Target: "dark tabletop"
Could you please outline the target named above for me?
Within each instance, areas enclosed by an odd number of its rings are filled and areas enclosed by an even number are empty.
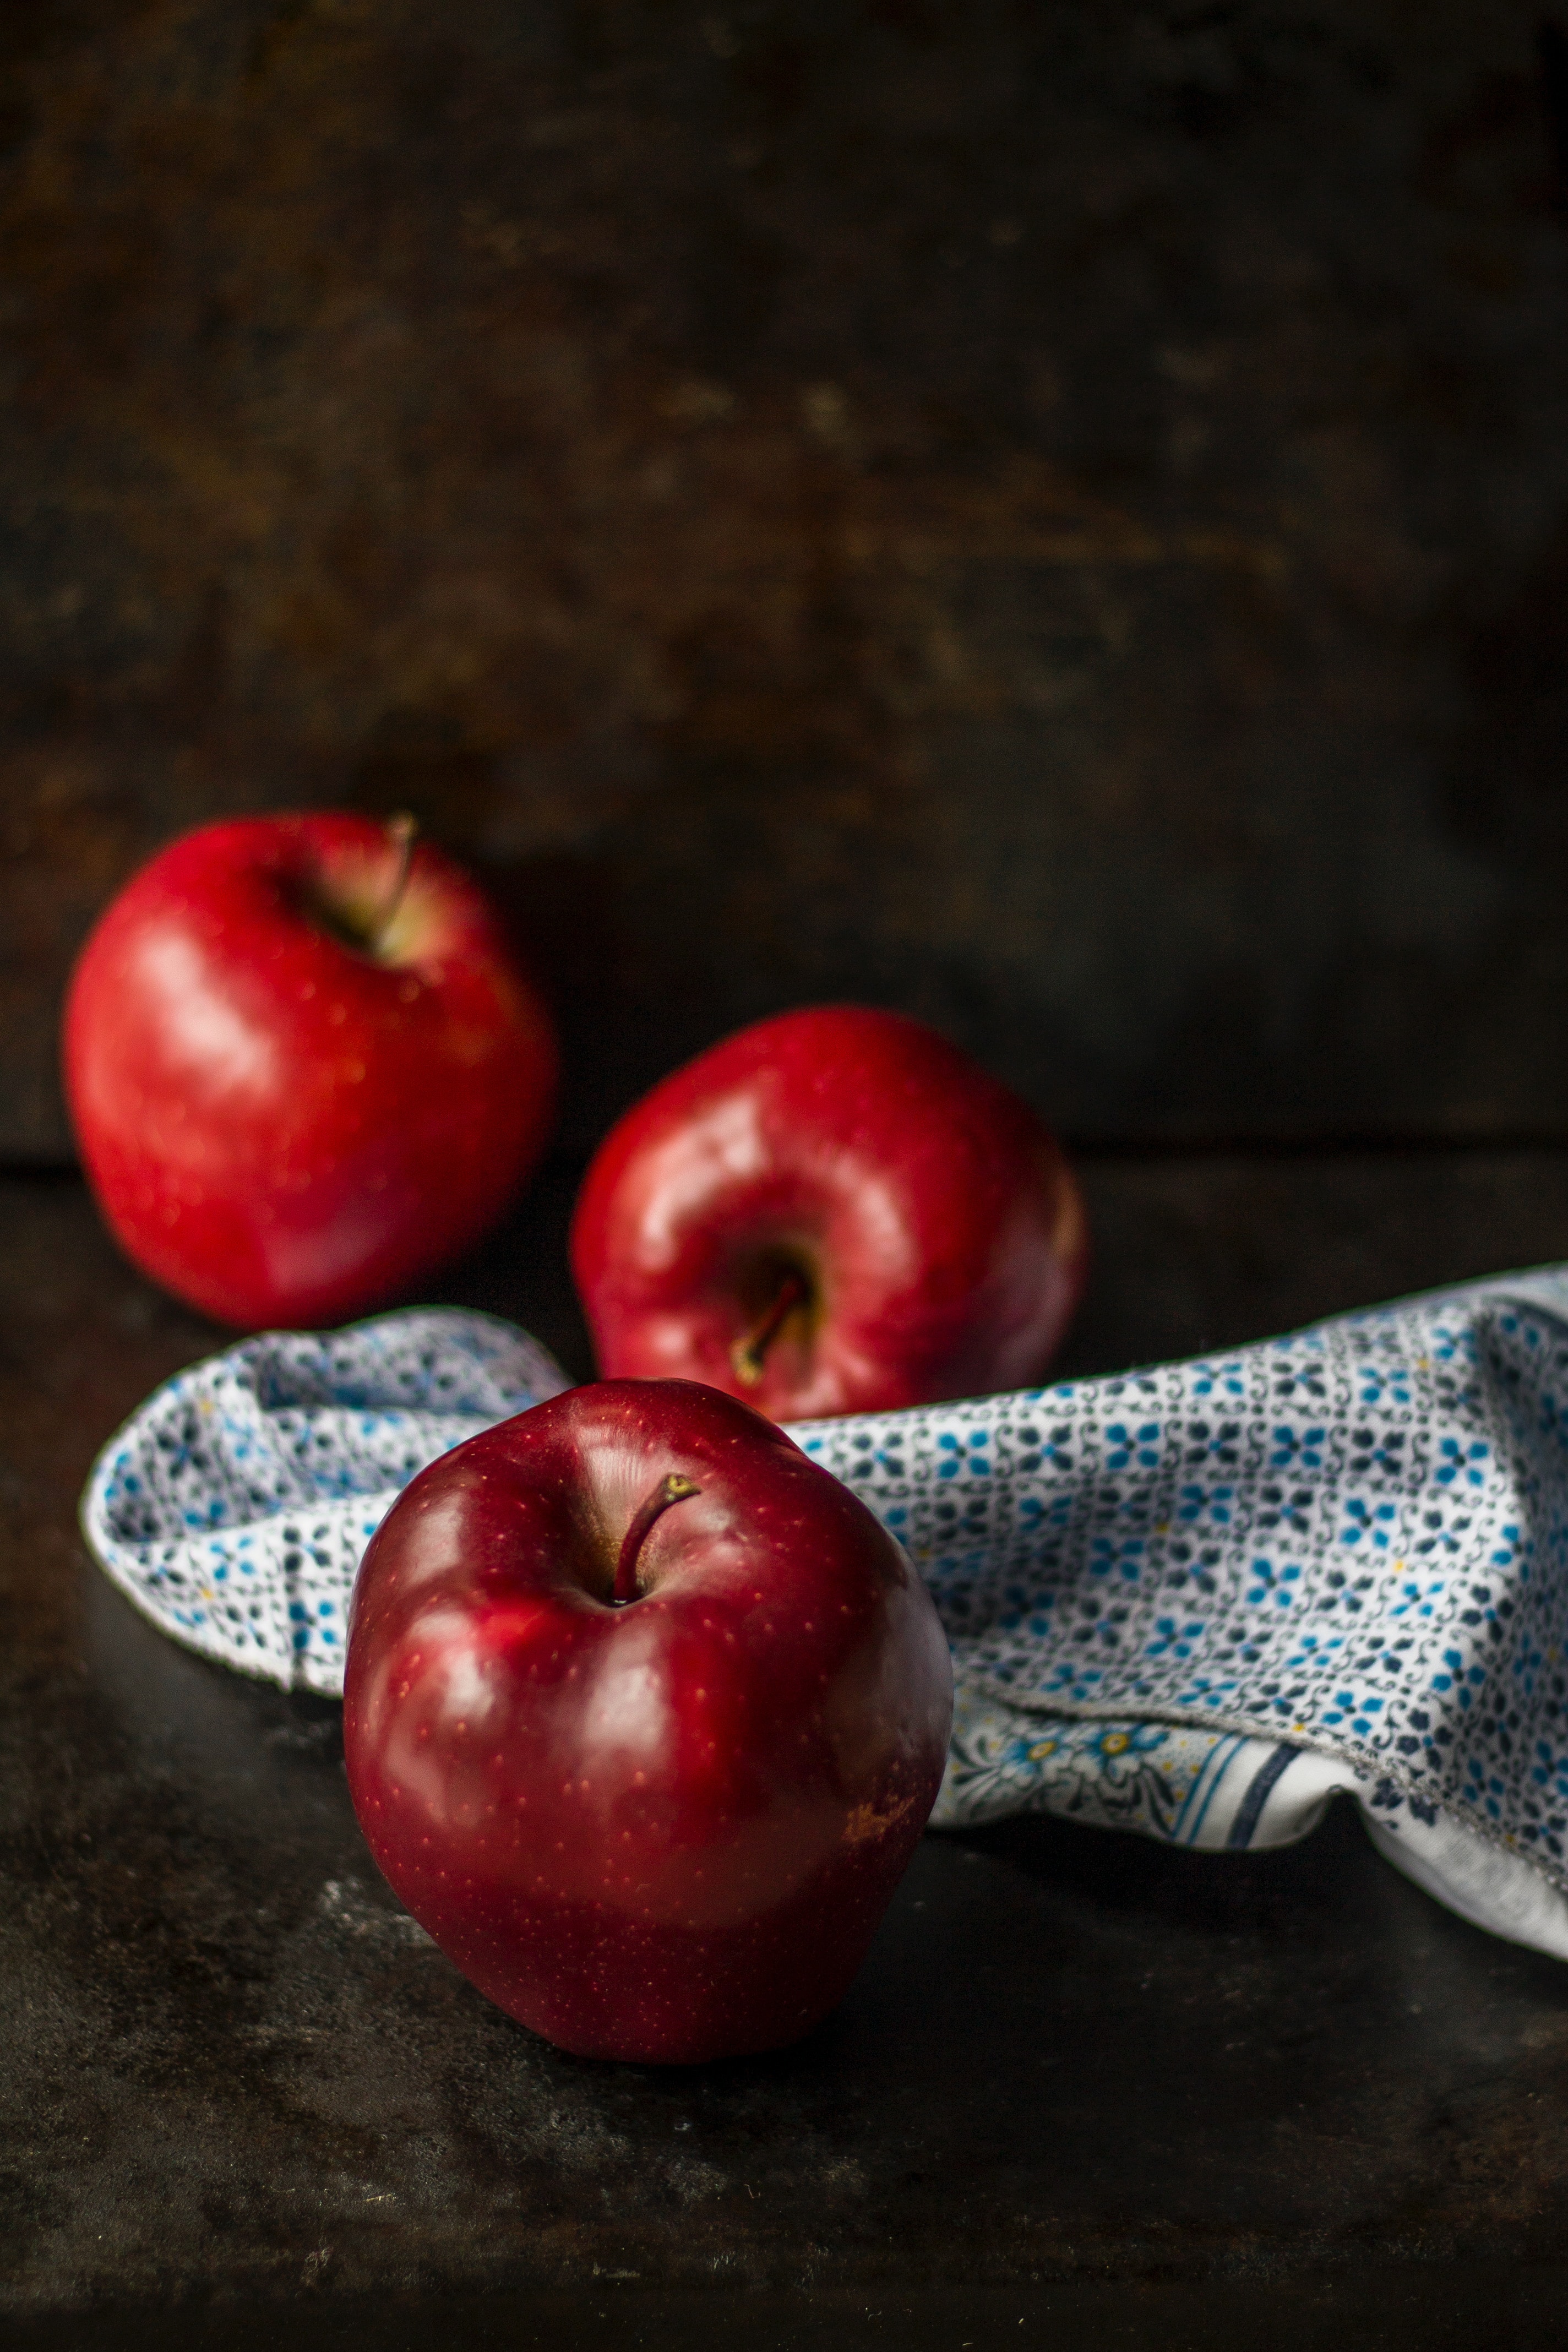
[[[488,2006],[401,1912],[370,1862],[347,1801],[336,1707],[249,1684],[177,1651],[140,1620],[85,1559],[72,1508],[93,1450],[153,1383],[218,1337],[138,1280],[113,1254],[74,1177],[6,1180],[0,1273],[5,1625],[0,1819],[5,1863],[0,2189],[5,2342],[24,2346],[536,2346],[1143,2345],[1545,2342],[1568,2290],[1568,1970],[1462,1925],[1381,1863],[1346,1806],[1298,1849],[1248,1857],[1195,1855],[1043,1820],[925,1840],[851,1996],[826,2027],[789,2053],[669,2073],[562,2056]],[[1568,1250],[1568,1157],[1538,1150],[1088,1160],[1102,1270],[1068,1360],[1082,1370],[1247,1337],[1371,1297]],[[580,1370],[584,1342],[558,1266],[574,1169],[562,1164],[449,1292],[522,1317]]]

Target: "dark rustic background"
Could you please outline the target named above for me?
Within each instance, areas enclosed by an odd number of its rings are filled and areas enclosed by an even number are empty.
[[[142,1395],[218,1337],[118,1260],[68,1166],[53,1034],[69,956],[116,884],[164,838],[211,814],[309,803],[409,809],[494,882],[562,1015],[570,1072],[562,1142],[511,1223],[444,1290],[520,1318],[587,1372],[562,1242],[583,1160],[611,1116],[672,1062],[746,1017],[841,993],[931,1017],[1023,1088],[1076,1146],[1099,1245],[1094,1284],[1063,1367],[1086,1372],[1243,1339],[1417,1286],[1568,1253],[1568,18],[1500,0],[9,0],[0,26],[0,2329],[19,2352],[631,2348],[839,2352],[856,2345],[1465,2352],[1560,2344],[1568,2295],[1568,1969],[1472,1930],[1379,1863],[1348,1811],[1287,1854],[1195,1857],[1050,1822],[926,1842],[845,2010],[796,2051],[679,2075],[568,2060],[484,2005],[379,1885],[347,1803],[334,1708],[243,1684],[162,1642],[86,1561],[72,1509],[92,1454]]]
[[[113,885],[164,837],[211,813],[317,801],[413,810],[502,884],[563,1014],[572,1062],[564,1139],[578,1151],[659,1071],[725,1027],[784,1003],[842,992],[910,1008],[967,1041],[1077,1139],[1568,1136],[1568,810],[1561,782],[1568,519],[1568,232],[1559,166],[1568,112],[1563,37],[1516,0],[28,0],[0,26],[0,780],[5,831],[0,1151],[45,1163],[67,1154],[51,1028],[68,956]]]

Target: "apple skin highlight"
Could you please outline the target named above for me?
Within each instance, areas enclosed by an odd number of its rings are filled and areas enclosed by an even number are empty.
[[[1088,1227],[1077,1185],[1054,1138],[1026,1104],[934,1032],[901,1015],[851,1005],[785,1013],[726,1039],[662,1081],[614,1127],[587,1171],[570,1243],[574,1271],[604,1376],[692,1378],[744,1398],[778,1421],[895,1408],[1031,1385],[1045,1373],[1088,1277]]]
[[[810,2031],[847,1990],[922,1830],[942,1778],[952,1713],[951,1655],[931,1601],[900,1549],[858,1498],[750,1407],[695,1383],[608,1381],[569,1391],[466,1443],[415,1479],[372,1539],[355,1586],[345,1681],[344,1749],[354,1808],[376,1862],[405,1906],[484,1995],[565,2050],[601,2058],[680,2063],[774,2048]],[[616,1573],[641,1513],[635,1600],[616,1604]]]
[[[551,1018],[519,969],[489,900],[460,868],[402,828],[347,814],[243,819],[205,827],[174,842],[134,876],[97,924],[75,967],[66,1012],[64,1061],[68,1098],[88,1175],[108,1222],[129,1256],[164,1287],[216,1319],[240,1326],[327,1324],[384,1302],[477,1239],[500,1214],[542,1152],[552,1120],[558,1059]]]

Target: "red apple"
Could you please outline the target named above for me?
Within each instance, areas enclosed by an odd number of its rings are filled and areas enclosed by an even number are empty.
[[[613,1381],[568,1391],[470,1440],[421,1473],[389,1513],[366,1552],[354,1590],[345,1679],[344,1746],[354,1807],[377,1863],[404,1903],[485,1995],[543,2036],[583,2055],[678,2063],[756,2051],[795,2040],[845,1992],[921,1833],[942,1779],[952,1705],[950,1655],[933,1605],[901,1549],[856,1496],[748,1406],[690,1382]]]
[[[427,844],[414,845],[410,823],[325,813],[214,824],[175,841],[140,871],[102,916],[76,965],[66,1013],[64,1075],[85,1168],[109,1222],[130,1257],[166,1287],[209,1315],[234,1324],[320,1324],[372,1307],[477,1238],[502,1209],[543,1148],[553,1108],[557,1056],[550,1018],[517,967],[494,912],[472,879]]]
[[[1087,1271],[1087,1227],[1078,1190],[1053,1137],[1021,1100],[930,1029],[891,1013],[840,1005],[788,1013],[736,1034],[664,1080],[615,1127],[589,1168],[574,1221],[572,1263],[605,1375],[690,1377],[747,1398],[777,1421],[892,1408],[1032,1384],[1042,1375],[1080,1295]]]

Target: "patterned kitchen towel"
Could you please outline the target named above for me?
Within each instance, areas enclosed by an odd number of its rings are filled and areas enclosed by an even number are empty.
[[[501,1319],[465,1310],[414,1308],[325,1334],[278,1332],[251,1339],[175,1376],[153,1393],[100,1454],[81,1500],[87,1540],[112,1580],[168,1635],[226,1665],[284,1685],[341,1697],[347,1602],[363,1547],[400,1491],[424,1465],[472,1435],[570,1386],[567,1377],[540,1344]]]
[[[1383,1853],[1455,1910],[1493,1930],[1568,1958],[1568,1266],[1429,1294],[1209,1359],[972,1402],[797,1425],[795,1438],[865,1499],[911,1552],[933,1592],[952,1644],[959,1695],[952,1750],[933,1822],[951,1828],[1040,1809],[1207,1849],[1275,1846],[1308,1832],[1335,1790],[1353,1793]],[[544,1350],[507,1324],[458,1310],[408,1310],[322,1337],[282,1334],[250,1340],[165,1384],[103,1451],[83,1499],[86,1536],[110,1576],[166,1633],[242,1670],[323,1693],[341,1690],[343,1615],[363,1544],[407,1477],[468,1434],[567,1385]]]

